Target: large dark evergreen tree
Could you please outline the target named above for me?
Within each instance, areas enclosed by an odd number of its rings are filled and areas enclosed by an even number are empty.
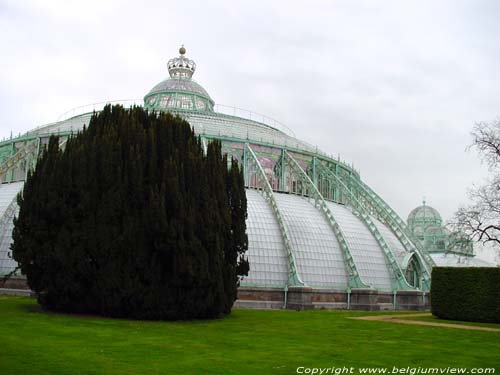
[[[52,137],[34,172],[29,175],[18,201],[20,209],[13,233],[13,255],[42,306],[59,311],[99,313],[108,316],[150,319],[176,319],[209,318],[229,313],[235,299],[239,276],[248,274],[248,263],[243,256],[249,245],[246,233],[246,202],[242,171],[234,159],[229,170],[227,158],[221,155],[220,142],[210,142],[206,156],[188,123],[170,114],[149,113],[138,107],[127,110],[120,106],[108,106],[92,117],[88,127],[68,141],[64,150],[60,150],[58,137]]]

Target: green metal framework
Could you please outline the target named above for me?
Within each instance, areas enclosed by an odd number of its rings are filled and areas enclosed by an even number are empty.
[[[0,166],[0,176],[5,176],[2,182],[12,182],[14,179],[14,171],[21,167],[25,172],[24,179],[26,178],[28,170],[35,167],[37,159],[36,155],[39,149],[39,139],[29,140],[23,147],[16,150],[14,141],[11,145],[11,156],[5,157]]]
[[[41,146],[42,144],[41,139],[47,136],[33,136],[22,141],[26,143],[15,151],[15,144],[20,142],[16,139],[11,142],[13,154],[3,159],[0,164],[0,176],[2,176],[2,183],[8,183],[16,181],[22,181],[26,179],[29,171],[35,168],[40,154],[42,150]],[[71,133],[63,136],[62,135],[59,141],[59,147],[64,148]],[[15,171],[22,171],[22,176],[15,178]]]
[[[353,213],[362,220],[372,234],[383,251],[387,262],[389,264],[391,271],[391,279],[394,290],[414,289],[408,283],[399,265],[396,260],[392,251],[371,218],[368,212],[365,208],[359,201],[353,193],[339,177],[322,163],[317,163],[315,158],[313,164],[314,166],[313,173],[322,175],[333,180],[338,189],[342,192],[347,199],[347,204],[353,208]]]
[[[14,197],[7,207],[3,214],[0,218],[0,244],[3,239],[4,234],[5,232],[5,228],[8,223],[12,219],[16,212],[18,207],[17,204],[17,197]]]
[[[360,203],[364,205],[368,210],[377,215],[377,217],[390,227],[393,232],[402,244],[407,252],[416,254],[421,258],[422,270],[422,282],[425,289],[430,289],[431,278],[429,269],[427,267],[432,268],[435,264],[431,257],[424,251],[418,248],[417,243],[412,242],[405,223],[390,206],[369,187],[366,184],[359,180],[351,178],[352,186],[359,197]]]
[[[246,185],[248,182],[248,168],[255,168],[255,175],[258,181],[260,188],[259,190],[264,197],[269,203],[278,222],[281,232],[285,249],[287,253],[289,277],[288,285],[293,286],[303,286],[304,284],[297,270],[296,262],[290,237],[288,233],[288,229],[274,197],[274,193],[271,187],[263,169],[256,155],[248,143],[246,143],[244,147],[244,164],[247,168],[246,179]]]
[[[304,286],[296,262],[294,249],[288,227],[278,206],[274,191],[301,195],[307,198],[324,217],[338,242],[348,280],[347,287],[348,292],[354,288],[371,288],[362,279],[346,237],[326,201],[331,201],[349,206],[362,223],[355,220],[359,229],[366,233],[365,225],[384,254],[384,259],[391,275],[391,285],[394,293],[399,290],[412,290],[405,277],[411,278],[413,285],[418,284],[416,275],[422,278],[422,290],[430,289],[430,269],[435,263],[418,240],[414,240],[404,221],[371,189],[360,178],[354,167],[333,158],[297,138],[286,126],[264,116],[237,108],[229,108],[232,114],[224,113],[224,106],[216,107],[208,92],[192,78],[197,64],[185,56],[186,48],[180,47],[178,56],[168,61],[167,66],[170,77],[157,84],[144,98],[144,108],[155,111],[169,111],[186,119],[200,137],[202,148],[206,154],[210,140],[219,140],[231,150],[230,154],[242,161],[246,187],[258,190],[269,204],[278,223],[287,258],[288,276],[288,286]],[[42,145],[51,134],[60,136],[60,147],[64,147],[69,137],[73,134],[72,126],[82,127],[92,114],[87,107],[86,112],[62,121],[39,127],[22,136],[0,142],[0,174],[1,182],[25,181],[29,170],[35,168]],[[385,224],[401,243],[407,255],[401,265],[382,233],[386,230],[377,226],[376,218]],[[0,218],[0,236],[4,235],[6,225],[14,213],[17,206],[14,199]],[[274,236],[280,238],[276,230]]]
[[[147,109],[154,110],[178,110],[207,112],[213,112],[214,103],[211,99],[204,96],[187,91],[162,91],[149,95],[147,95],[144,100],[147,105]],[[168,104],[163,104],[162,101],[168,99]],[[200,105],[205,109],[198,108]]]
[[[273,190],[299,194],[314,200],[314,205],[324,215],[333,231],[341,248],[346,270],[349,276],[349,288],[370,288],[362,280],[344,235],[325,201],[332,201],[348,205],[371,232],[383,252],[391,273],[391,281],[394,290],[407,290],[412,289],[405,278],[406,268],[396,260],[395,255],[371,218],[375,217],[386,224],[395,235],[409,254],[415,254],[415,259],[412,263],[413,269],[418,264],[422,280],[422,289],[427,290],[430,286],[430,268],[434,265],[434,261],[424,250],[420,249],[418,241],[413,241],[405,222],[371,189],[361,181],[358,173],[350,166],[312,149],[277,144],[261,140],[245,139],[237,137],[204,133],[200,135],[202,146],[205,152],[209,141],[215,139],[225,142],[244,145],[241,149],[245,181],[245,185],[250,188],[257,188],[269,203],[278,222],[287,254],[289,274],[289,285],[304,285],[297,270],[293,249],[288,230],[273,194]],[[60,146],[64,147],[66,141],[73,131],[51,132],[42,128],[38,133],[34,132],[12,139],[0,142],[0,174],[4,183],[25,179],[29,169],[35,168],[43,140],[53,134],[61,136]],[[269,148],[280,155],[273,171],[273,176],[267,176],[250,144]],[[213,113],[209,116],[228,119],[232,116]],[[290,192],[287,183],[296,183]],[[25,143],[20,148],[15,147],[21,143]],[[302,168],[299,161],[307,166]],[[190,113],[190,117],[198,115]],[[250,179],[256,179],[255,184]],[[277,186],[272,182],[277,180]],[[18,175],[23,171],[23,176]]]
[[[282,163],[286,163],[290,168],[292,172],[299,180],[303,189],[305,189],[306,195],[314,199],[315,206],[325,217],[333,231],[342,251],[345,266],[347,270],[349,279],[348,284],[350,288],[371,288],[367,284],[363,282],[358,270],[344,234],[327,205],[323,197],[313,182],[293,157],[285,150],[283,150],[283,158]]]
[[[387,243],[369,216],[374,215],[388,225],[409,253],[415,253],[418,258],[422,277],[423,289],[430,288],[430,273],[427,267],[434,265],[432,258],[411,241],[404,222],[378,195],[359,179],[358,175],[340,163],[324,156],[293,149],[281,148],[281,155],[274,172],[279,181],[278,191],[286,191],[286,184],[291,172],[298,182],[296,188],[300,194],[314,199],[315,205],[323,214],[332,228],[339,242],[349,276],[349,288],[364,288],[368,287],[361,279],[351,252],[339,226],[324,200],[330,200],[345,204],[352,208],[369,229],[382,249],[392,272],[393,288],[399,290],[412,289],[405,279],[404,272],[395,259],[393,254]],[[260,185],[259,189],[271,206],[280,226],[289,261],[290,285],[304,285],[297,272],[293,249],[285,223],[272,194],[273,190],[257,157],[247,141],[245,142],[243,160],[245,183],[249,187],[249,172],[252,167],[256,171],[255,175]],[[4,176],[3,182],[12,182],[15,169],[23,167],[25,176],[29,169],[35,168],[42,140],[51,134],[35,134],[2,142],[0,147],[11,147],[11,155],[4,158],[0,166],[0,176]],[[289,152],[298,152],[309,159],[308,168],[309,176]],[[205,151],[210,139],[221,139],[213,136],[204,136],[200,138]],[[61,132],[60,146],[63,147],[72,132]],[[221,137],[223,141],[234,142],[242,142],[242,139],[225,137]],[[261,146],[274,147],[277,146],[264,142],[251,142]],[[318,188],[322,184],[326,184],[322,190],[327,191],[328,198],[324,197]],[[14,143],[26,142],[23,147],[15,149]]]

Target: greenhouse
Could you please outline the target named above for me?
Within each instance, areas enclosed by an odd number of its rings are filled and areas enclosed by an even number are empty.
[[[257,308],[290,308],[305,309],[317,307],[371,309],[421,309],[427,307],[432,267],[436,265],[485,265],[473,258],[471,250],[449,251],[450,235],[443,226],[438,212],[425,204],[411,212],[407,223],[375,192],[360,177],[359,172],[349,165],[302,141],[287,127],[265,116],[236,108],[217,105],[204,88],[192,78],[196,68],[195,62],[187,57],[183,46],[178,56],[168,61],[168,77],[157,84],[144,96],[143,104],[146,109],[172,112],[186,119],[201,138],[204,148],[211,140],[221,140],[223,151],[239,161],[243,167],[248,205],[247,229],[249,241],[248,257],[251,271],[241,281],[237,306]],[[77,108],[59,121],[36,128],[21,136],[2,141],[0,147],[0,275],[10,273],[16,266],[10,255],[13,221],[18,209],[16,198],[30,169],[35,168],[38,156],[52,134],[58,134],[62,148],[67,139],[88,124],[94,110],[101,109],[96,105]]]

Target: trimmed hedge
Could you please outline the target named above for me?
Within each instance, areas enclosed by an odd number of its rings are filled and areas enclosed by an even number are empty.
[[[443,319],[480,322],[496,322],[500,323],[500,268],[496,267],[434,267],[432,271],[431,304],[431,311],[436,316]]]

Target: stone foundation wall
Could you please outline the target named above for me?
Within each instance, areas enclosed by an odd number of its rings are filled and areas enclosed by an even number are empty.
[[[235,303],[235,307],[252,308],[271,308],[301,310],[318,309],[322,308],[329,309],[347,309],[369,311],[398,310],[426,310],[430,309],[429,298],[429,293],[424,293],[420,291],[400,291],[396,293],[379,291],[368,289],[353,289],[349,293],[343,290],[325,289],[315,289],[307,287],[289,287],[287,291],[278,288],[248,287],[243,286],[238,289],[238,299]]]
[[[3,276],[0,276],[0,288],[10,289],[29,290],[29,285],[28,287],[27,281],[25,277],[13,276],[5,280]]]
[[[238,298],[233,307],[239,308],[262,309],[285,309],[299,310],[322,309],[347,309],[369,311],[396,310],[430,310],[430,294],[419,291],[400,291],[396,293],[377,291],[369,289],[353,289],[348,294],[345,290],[325,289],[315,289],[307,287],[289,287],[287,291],[281,288],[253,287],[241,286],[238,290]],[[25,278],[21,277],[12,277],[6,281],[0,278],[0,294],[31,295],[30,291]]]

